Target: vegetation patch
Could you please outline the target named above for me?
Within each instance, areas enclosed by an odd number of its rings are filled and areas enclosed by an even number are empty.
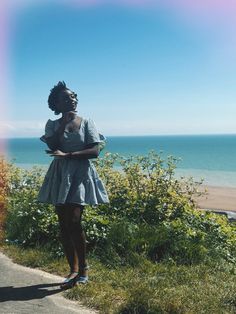
[[[201,182],[195,182],[192,178],[176,180],[175,173],[177,159],[170,157],[165,161],[161,155],[151,152],[148,156],[124,158],[108,154],[95,161],[98,171],[108,190],[110,203],[94,207],[87,207],[84,213],[83,221],[87,236],[90,262],[91,266],[89,285],[74,288],[66,293],[67,297],[80,300],[90,306],[97,308],[103,313],[235,313],[235,276],[234,267],[236,260],[236,225],[229,223],[225,217],[208,212],[197,211],[195,201]],[[23,170],[11,165],[8,172],[7,189],[8,193],[6,222],[5,226],[7,247],[4,249],[19,262],[28,266],[37,267],[63,275],[68,272],[59,239],[57,218],[53,206],[38,203],[37,195],[44,176],[42,169],[36,167],[30,170]]]
[[[129,265],[123,266],[112,267],[100,261],[98,257],[90,253],[89,258],[91,268],[90,271],[90,280],[88,284],[79,286],[65,292],[65,296],[73,300],[78,300],[85,305],[99,310],[100,313],[178,313],[192,313],[196,314],[201,313],[213,314],[222,313],[235,313],[236,309],[235,294],[236,296],[236,274],[234,265],[228,263],[207,265],[203,264],[187,266],[185,265],[176,265],[168,263],[154,263],[139,256],[135,268]],[[68,272],[66,259],[62,258],[57,258],[47,250],[43,248],[26,249],[13,245],[2,247],[2,250],[16,262],[31,267],[36,267],[55,274],[63,276]]]
[[[11,169],[12,165],[7,163],[2,156],[1,158],[0,156],[0,243],[4,240],[5,228],[5,222],[7,214],[7,205],[6,207],[8,191],[9,183],[9,178],[11,171]]]

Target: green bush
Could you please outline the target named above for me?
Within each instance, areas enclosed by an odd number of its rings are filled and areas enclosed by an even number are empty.
[[[45,204],[39,203],[37,199],[38,192],[43,180],[43,174],[42,169],[35,167],[31,170],[23,170],[12,166],[10,179],[8,201],[8,214],[6,227],[7,239],[26,246],[35,246],[41,244],[43,245],[49,243],[55,244],[59,243],[58,238],[58,228],[57,217],[55,212],[53,206]]]
[[[115,155],[111,156],[107,155],[102,161],[98,161],[98,167],[100,174],[105,182],[110,196],[110,204],[101,206],[98,210],[101,215],[107,215],[111,221],[107,226],[107,237],[103,249],[108,252],[107,256],[114,258],[122,263],[132,258],[132,252],[137,252],[155,261],[167,260],[183,264],[192,264],[221,258],[235,263],[236,255],[235,245],[236,237],[236,228],[228,223],[227,219],[208,212],[197,211],[193,196],[200,195],[198,189],[202,182],[194,182],[193,178],[177,180],[174,175],[177,159],[170,157],[164,161],[161,156],[152,152],[147,157],[133,157],[125,159]],[[121,166],[120,171],[115,170],[114,166],[118,161]]]
[[[8,178],[10,171],[10,166],[1,155],[0,157],[0,244],[4,239],[5,219],[6,219],[7,211],[6,206],[6,202],[8,187]]]
[[[211,213],[204,213],[197,210],[193,197],[198,194],[199,183],[191,179],[185,179],[177,180],[174,175],[177,159],[170,157],[165,161],[161,156],[152,152],[148,156],[124,158],[109,154],[95,161],[97,169],[107,188],[109,195],[110,203],[101,205],[97,207],[87,207],[84,213],[83,222],[87,234],[87,238],[91,246],[100,257],[118,263],[134,263],[135,256],[139,255],[154,261],[168,261],[172,263],[189,264],[198,263],[215,259],[224,259],[235,263],[236,259],[235,243],[236,237],[236,227],[228,223],[226,218],[217,216]],[[11,171],[9,190],[8,215],[6,230],[8,239],[29,246],[44,244],[50,245],[57,252],[61,252],[58,236],[57,218],[53,206],[37,203],[37,196],[44,174],[40,168],[34,168],[30,171],[22,170],[13,167]]]
[[[151,152],[147,157],[131,157],[126,159],[115,155],[111,155],[107,154],[104,158],[97,161],[97,168],[106,185],[110,198],[110,204],[104,206],[100,206],[100,210],[101,214],[108,214],[108,215],[122,218],[127,217],[129,221],[140,223],[145,223],[155,225],[162,221],[174,219],[178,217],[182,217],[186,206],[194,208],[195,204],[193,200],[193,196],[199,193],[198,188],[201,183],[195,182],[191,179],[185,180],[178,180],[174,177],[177,160],[170,156],[167,161],[161,158],[158,154]],[[119,171],[114,168],[114,163],[120,165]]]

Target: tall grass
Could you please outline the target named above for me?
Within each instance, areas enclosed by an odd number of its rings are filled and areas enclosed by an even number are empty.
[[[226,263],[215,263],[211,265],[200,264],[196,265],[176,265],[172,263],[154,263],[146,259],[139,256],[136,257],[136,266],[127,265],[119,266],[112,266],[100,261],[99,257],[89,254],[90,268],[90,280],[88,284],[76,287],[65,292],[65,296],[73,300],[78,300],[87,306],[95,308],[101,313],[124,313],[143,314],[149,313],[204,314],[236,313],[236,273],[235,268],[232,264]],[[28,266],[40,268],[53,273],[64,276],[67,272],[67,261],[63,258],[57,258],[44,248],[24,249],[18,246],[12,245],[4,248],[5,252],[9,255],[17,262]]]

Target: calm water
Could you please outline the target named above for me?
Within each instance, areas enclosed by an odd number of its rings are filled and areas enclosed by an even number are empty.
[[[163,136],[109,137],[107,139],[107,145],[104,151],[114,153],[118,153],[124,156],[135,155],[145,155],[151,150],[158,152],[162,151],[164,156],[171,155],[182,158],[178,165],[177,175],[191,175],[198,179],[204,176],[206,184],[230,186],[236,186],[236,135],[202,135],[200,136]],[[45,154],[46,145],[36,138],[28,138],[24,139],[9,139],[7,143],[8,149],[8,159],[13,160],[18,165],[22,167],[29,167],[34,164],[43,165],[48,165],[52,159]]]

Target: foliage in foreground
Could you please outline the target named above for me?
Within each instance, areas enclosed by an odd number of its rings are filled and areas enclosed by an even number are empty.
[[[7,213],[7,209],[6,204],[8,188],[8,178],[10,173],[11,165],[5,162],[5,161],[1,156],[0,159],[0,242],[2,242],[4,238],[5,221]]]
[[[102,313],[122,313],[137,314],[156,313],[196,314],[203,313],[210,314],[227,313],[232,314],[236,312],[236,276],[235,269],[232,264],[226,263],[221,264],[215,263],[214,267],[202,264],[189,266],[181,265],[173,265],[166,263],[161,263],[155,264],[139,256],[137,259],[138,263],[135,268],[129,265],[114,267],[108,267],[99,261],[90,254],[89,259],[91,268],[90,271],[90,282],[86,285],[77,287],[66,292],[66,296],[71,299],[81,301],[88,306],[96,308]],[[41,248],[31,249],[23,249],[12,245],[5,248],[5,252],[17,262],[27,266],[36,267],[64,276],[67,272],[67,261],[63,258],[56,258],[52,253]]]
[[[219,217],[214,214],[197,211],[192,197],[198,193],[197,189],[199,184],[190,179],[177,180],[174,175],[177,160],[172,157],[164,160],[154,152],[145,157],[133,157],[125,159],[115,155],[108,155],[96,161],[98,171],[105,183],[110,197],[110,204],[102,205],[98,207],[87,207],[84,216],[84,224],[90,246],[98,256],[108,264],[119,265],[127,263],[135,265],[137,254],[155,262],[165,261],[181,264],[191,264],[223,259],[232,262],[236,262],[236,250],[235,246],[236,234],[236,229],[234,225],[230,225],[224,217]],[[44,174],[41,168],[34,168],[29,171],[13,167],[10,174],[9,187],[8,215],[6,229],[8,240],[25,246],[46,245],[58,255],[62,254],[58,238],[58,229],[56,216],[52,206],[38,203],[37,196]]]

